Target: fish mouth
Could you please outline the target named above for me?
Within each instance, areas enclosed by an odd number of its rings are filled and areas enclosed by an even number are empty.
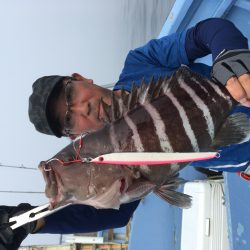
[[[55,183],[57,191],[55,195],[49,199],[50,201],[50,206],[53,208],[58,207],[60,203],[64,200],[64,196],[62,192],[62,183],[60,178],[57,173],[57,172],[52,170],[54,173],[55,179]]]
[[[62,182],[56,171],[52,168],[48,170],[45,170],[44,166],[40,166],[42,167],[39,167],[42,172],[46,184],[45,193],[50,202],[50,209],[52,209],[58,206],[58,205],[64,198],[64,196],[62,192]]]

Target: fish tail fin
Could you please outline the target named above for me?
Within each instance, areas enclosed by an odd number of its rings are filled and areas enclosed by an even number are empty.
[[[248,115],[244,113],[240,112],[236,113],[234,113],[229,116],[228,116],[226,120],[218,131],[213,141],[211,146],[212,148],[216,148],[233,144],[239,144],[244,142],[250,139],[250,119]]]
[[[183,185],[187,181],[183,179],[178,177],[180,175],[177,173],[166,181],[163,185],[159,187],[154,190],[154,193],[158,196],[172,205],[174,205],[181,208],[190,208],[191,206],[192,201],[192,197],[174,190],[180,186],[178,185]]]

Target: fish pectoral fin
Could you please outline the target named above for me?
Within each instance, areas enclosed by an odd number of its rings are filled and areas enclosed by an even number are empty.
[[[184,179],[179,177],[179,173],[175,173],[175,174],[171,176],[166,180],[165,181],[163,185],[161,185],[161,188],[175,190],[181,185],[185,184],[188,181]]]
[[[182,208],[190,208],[192,203],[192,197],[183,193],[178,192],[174,190],[165,188],[164,186],[154,190],[154,193],[161,198],[172,205]]]
[[[169,176],[167,180],[165,181],[163,185],[159,186],[154,189],[154,193],[161,198],[172,205],[182,208],[190,208],[191,206],[192,201],[192,197],[183,193],[181,193],[177,191],[174,191],[181,185],[182,185],[187,182],[187,181],[179,177],[179,173],[173,173],[173,175]]]
[[[244,113],[238,112],[239,113],[234,113],[228,117],[219,130],[216,135],[215,138],[212,143],[211,147],[215,149],[222,146],[225,146],[233,144],[239,144],[250,139],[250,121],[249,116]]]
[[[142,199],[144,197],[148,194],[154,189],[156,185],[150,182],[146,181],[136,181],[135,183],[131,185],[121,199],[120,199],[122,203],[126,203]]]

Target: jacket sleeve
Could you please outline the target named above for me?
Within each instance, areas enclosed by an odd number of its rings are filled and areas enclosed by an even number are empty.
[[[185,44],[186,30],[185,32],[170,34],[172,35],[165,36],[159,39],[153,39],[143,46],[133,50],[129,52],[125,61],[124,69],[127,72],[139,71],[150,66],[150,70],[155,65],[157,68],[158,66],[165,67],[169,69],[174,69],[178,68],[182,64],[188,64],[189,62],[186,53],[185,48]]]
[[[236,27],[233,23],[227,20],[219,18],[211,18],[205,20],[198,23],[193,27],[189,29],[186,34],[185,49],[189,60],[192,61],[197,58],[205,56],[211,53],[214,60],[220,52],[224,50],[241,49],[248,49],[248,43],[247,39],[243,35]]]
[[[72,205],[65,208],[45,218],[45,226],[37,233],[45,233],[66,234],[77,233],[94,232],[112,228],[122,227],[127,224],[134,211],[137,207],[140,201],[136,201],[131,203],[121,205],[119,210],[111,209],[96,209],[90,206],[82,205]]]
[[[143,66],[146,67],[155,65],[168,68],[169,69],[175,69],[181,66],[181,64],[188,64],[194,60],[212,53],[213,59],[224,49],[241,49],[248,48],[247,40],[235,26],[234,24],[227,20],[219,18],[210,18],[198,23],[193,27],[184,32],[170,34],[159,39],[150,40],[146,45],[130,51],[126,59],[124,69],[127,72],[132,72],[138,70],[140,71]],[[122,74],[126,72],[122,72]]]
[[[149,82],[153,75],[156,79],[162,76],[170,75],[182,64],[189,64],[185,49],[185,43],[186,31],[180,33],[176,33],[157,39],[150,40],[148,43],[143,46],[130,51],[127,56],[124,65],[123,69],[119,77],[119,79],[114,88],[114,90],[123,89],[130,91],[132,84],[134,83],[139,86],[143,77],[146,82]]]

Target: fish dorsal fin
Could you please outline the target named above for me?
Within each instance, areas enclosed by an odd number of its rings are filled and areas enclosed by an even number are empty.
[[[180,83],[180,79],[195,79],[196,82],[200,82],[204,86],[209,83],[210,86],[212,83],[220,88],[220,85],[194,72],[186,65],[182,65],[178,70],[174,72],[170,78],[166,77],[157,79],[152,78],[148,85],[143,78],[138,88],[134,82],[132,83],[131,92],[128,94],[125,90],[121,89],[121,94],[119,97],[113,93],[112,96],[112,102],[111,107],[106,107],[106,112],[109,122],[113,122],[123,117],[129,111],[136,108],[141,105],[152,102],[158,98],[164,95],[168,95],[169,92],[174,92],[174,89],[179,87]],[[187,84],[192,84],[192,80],[191,82]]]
[[[121,115],[119,103],[119,99],[120,99],[122,98],[117,98],[115,94],[113,92],[112,94],[112,98],[111,113],[111,121],[113,121],[117,120],[120,116]]]
[[[199,77],[201,77],[197,75],[199,74],[194,73],[188,66],[184,65],[182,65],[177,71],[173,73],[171,77],[168,79],[164,79],[164,83],[162,87],[162,90],[164,94],[166,94],[170,91],[174,89],[175,87],[179,85],[178,79],[183,78],[185,77],[183,76],[188,76],[190,78],[195,77],[193,76]]]
[[[153,101],[161,96],[165,95],[169,91],[178,85],[178,78],[189,75],[191,77],[198,74],[191,72],[188,66],[182,65],[170,78],[166,77],[161,77],[156,80],[152,77],[148,85],[143,78],[138,88],[134,81],[132,84],[131,91],[128,95],[122,88],[120,97],[116,96],[113,92],[112,97],[112,102],[110,110],[109,118],[111,123],[112,122],[123,117],[127,112],[139,106]]]
[[[127,106],[129,111],[130,110],[134,108],[137,103],[138,105],[138,89],[135,84],[134,82],[133,82],[130,94],[128,96],[128,101]]]
[[[150,81],[147,85],[143,82],[138,90],[138,103],[142,105],[146,103],[152,102],[152,101],[156,99],[164,93],[163,90],[164,86],[167,82],[167,77],[163,78],[161,77],[157,80],[153,79],[155,78],[153,76]]]
[[[134,82],[132,85],[131,91],[128,95],[125,91],[126,90],[121,90],[121,94],[118,98],[113,92],[112,97],[112,102],[110,110],[110,114],[107,116],[109,117],[111,122],[112,122],[123,117],[127,112],[137,107],[146,103],[151,102],[156,99],[160,96],[164,94],[164,86],[167,82],[167,78],[166,77],[164,78],[160,77],[156,82],[153,77],[149,83],[150,84],[146,84],[145,80],[143,79],[139,87],[136,86]],[[108,109],[106,109],[106,113],[108,113]]]

